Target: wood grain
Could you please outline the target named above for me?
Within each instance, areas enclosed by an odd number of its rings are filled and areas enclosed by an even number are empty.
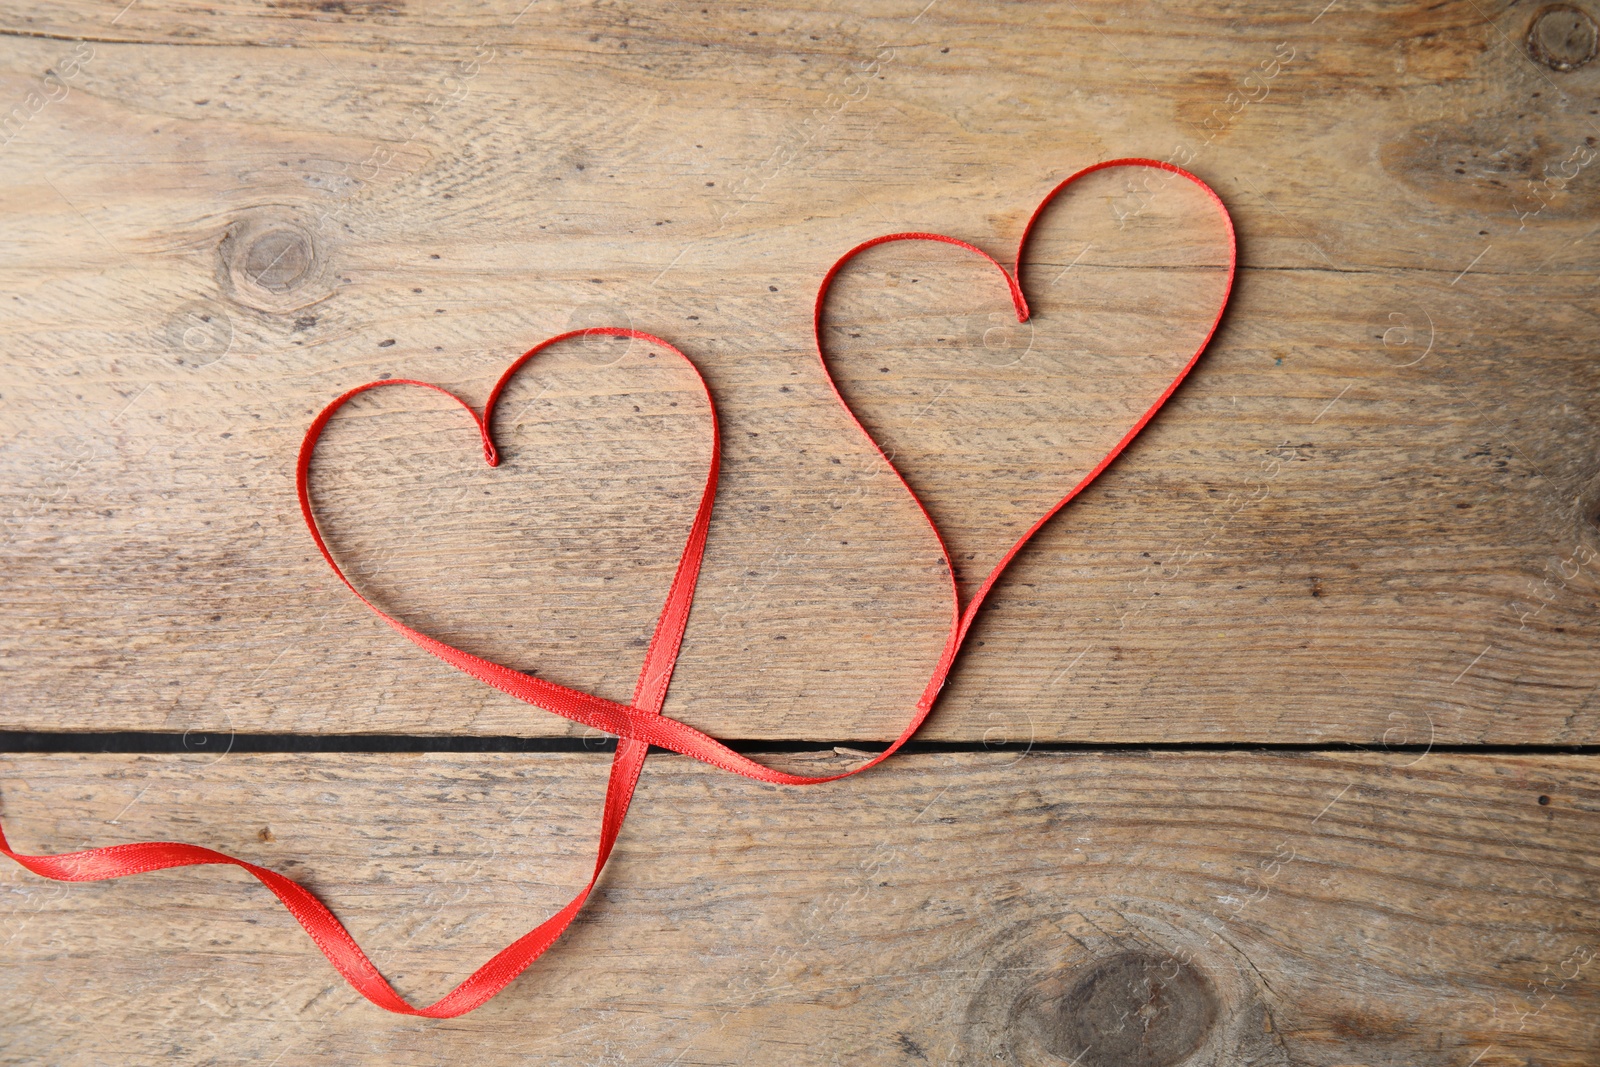
[[[1222,192],[1242,235],[1240,286],[1216,346],[1155,428],[1015,565],[959,669],[927,736],[956,739],[1593,743],[1599,738],[1600,364],[1594,357],[1596,63],[1557,69],[1527,51],[1533,7],[1505,3],[1237,5],[1079,2],[1005,7],[919,0],[838,8],[543,4],[308,4],[8,4],[0,23],[0,100],[18,104],[0,160],[8,242],[0,316],[0,513],[6,516],[0,635],[4,728],[562,734],[569,725],[506,699],[408,649],[339,589],[314,558],[292,507],[292,456],[310,413],[346,387],[382,374],[438,380],[477,404],[509,357],[550,332],[610,322],[659,333],[690,351],[712,382],[728,461],[704,579],[668,711],[719,736],[844,739],[894,736],[936,659],[948,606],[928,531],[827,395],[807,336],[813,287],[828,263],[858,240],[897,228],[949,231],[1007,258],[1028,211],[1052,182],[1087,162],[1128,154],[1178,159]],[[465,421],[420,398],[385,397],[342,418],[319,464],[318,496],[352,571],[385,602],[462,646],[612,697],[627,696],[704,459],[703,425],[681,374],[594,342],[533,366],[508,398],[503,471],[479,468]],[[827,333],[843,386],[933,505],[968,589],[1008,539],[1103,451],[1193,339],[1217,288],[1217,226],[1183,188],[1122,174],[1098,177],[1050,217],[1024,270],[1039,313],[1028,329],[1007,322],[1000,282],[949,251],[880,250],[842,281]]]
[[[1600,761],[1587,757],[1038,753],[913,755],[831,788],[778,791],[665,756],[651,760],[612,868],[571,934],[496,1000],[467,1018],[436,1023],[386,1017],[346,988],[266,891],[235,870],[163,872],[112,883],[54,885],[7,864],[0,872],[5,931],[0,1063],[328,1063],[862,1063],[1139,1064],[1454,1065],[1584,1067],[1599,1053]],[[8,756],[0,761],[4,821],[15,848],[42,851],[176,835],[288,872],[320,892],[404,992],[432,999],[567,898],[589,864],[605,759],[580,755],[233,755],[217,760],[128,756]],[[832,755],[788,758],[818,774],[847,762]]]

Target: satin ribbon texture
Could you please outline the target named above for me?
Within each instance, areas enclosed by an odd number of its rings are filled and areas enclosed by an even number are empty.
[[[418,1009],[394,990],[334,915],[311,892],[279,873],[207,848],[174,842],[132,843],[49,856],[19,855],[0,832],[0,851],[39,876],[65,881],[96,881],[174,867],[226,864],[245,869],[273,892],[352,987],[379,1008],[402,1015],[449,1019],[474,1010],[501,991],[559,938],[586,901],[615,846],[651,745],[760,781],[789,786],[816,785],[852,776],[889,759],[913,737],[931,712],[977,614],[1005,569],[1037,531],[1105,471],[1155,416],[1199,361],[1221,321],[1233,283],[1237,257],[1233,223],[1220,197],[1198,177],[1172,164],[1148,159],[1117,159],[1086,167],[1054,186],[1038,205],[1022,231],[1015,266],[1009,270],[973,244],[941,234],[914,232],[888,234],[863,242],[842,255],[822,278],[813,310],[813,331],[821,370],[848,417],[899,479],[936,538],[950,584],[950,620],[942,652],[900,735],[880,754],[843,774],[809,777],[775,770],[741,755],[709,735],[661,713],[690,615],[714,503],[720,463],[716,417],[711,395],[690,358],[662,338],[629,329],[605,328],[566,332],[540,343],[513,361],[490,391],[481,416],[453,393],[425,382],[393,378],[361,385],[337,397],[314,418],[303,441],[296,466],[296,491],[307,530],[326,563],[356,598],[408,641],[476,679],[530,705],[617,737],[603,809],[595,864],[589,881],[563,908],[497,954],[438,1001]],[[545,349],[578,335],[630,338],[666,350],[689,365],[707,398],[711,449],[706,481],[630,702],[623,704],[537,678],[455,648],[378,609],[343,573],[323,537],[312,506],[309,479],[317,443],[332,417],[354,397],[376,389],[428,389],[460,405],[480,443],[488,467],[500,465],[492,429],[496,404],[513,375]],[[1194,183],[1217,209],[1227,238],[1226,286],[1204,338],[1169,383],[1099,462],[1015,540],[966,604],[962,604],[948,548],[927,509],[849,407],[831,375],[821,334],[828,293],[841,270],[863,251],[892,242],[932,242],[953,246],[981,259],[999,274],[1020,323],[1030,318],[1022,275],[1023,255],[1040,216],[1057,197],[1090,173],[1124,167],[1153,168]]]

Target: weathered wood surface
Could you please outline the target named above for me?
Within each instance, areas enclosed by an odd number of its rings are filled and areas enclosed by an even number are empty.
[[[853,242],[897,228],[950,231],[1006,258],[1033,203],[1072,168],[1118,155],[1176,158],[1226,197],[1241,232],[1242,268],[1232,314],[1201,370],[1148,435],[1020,560],[1000,591],[927,736],[957,738],[1594,742],[1599,737],[1600,363],[1594,355],[1596,63],[1582,63],[1584,15],[1557,15],[1528,43],[1538,4],[1303,3],[1272,11],[1230,5],[878,3],[844,9],[518,3],[190,5],[152,2],[9,4],[0,19],[0,100],[19,103],[0,157],[6,232],[0,468],[6,535],[0,608],[5,728],[563,734],[570,725],[516,704],[408,649],[338,588],[314,557],[292,504],[292,457],[311,412],[347,386],[385,374],[440,381],[477,403],[513,353],[565,327],[617,322],[667,336],[700,362],[719,402],[728,461],[709,559],[668,711],[724,737],[883,738],[896,734],[937,655],[947,604],[927,531],[826,395],[807,336],[815,283]],[[419,397],[385,397],[340,420],[316,488],[351,571],[383,601],[469,648],[611,696],[627,696],[704,458],[703,425],[683,375],[596,343],[530,368],[505,407],[506,468],[482,470],[464,420]],[[1031,327],[1008,326],[1000,281],[950,251],[881,250],[848,273],[829,321],[840,376],[950,531],[966,582],[1102,451],[1193,340],[1217,287],[1218,228],[1184,189],[1118,174],[1093,181],[1045,225],[1026,280],[1039,312]]]
[[[63,886],[0,867],[0,990],[7,1005],[0,1062],[22,1064],[376,1063],[758,1064],[1289,1065],[1588,1067],[1600,1053],[1600,759],[1286,754],[912,755],[841,786],[781,792],[668,757],[652,759],[604,886],[570,935],[496,1000],[461,1021],[421,1022],[386,1016],[351,993],[266,891],[238,871],[165,872],[114,882]],[[3,815],[16,848],[42,850],[174,835],[280,869],[318,889],[404,993],[433,998],[564,901],[586,875],[605,766],[599,755],[396,756],[3,757]],[[818,774],[844,759],[790,756]]]

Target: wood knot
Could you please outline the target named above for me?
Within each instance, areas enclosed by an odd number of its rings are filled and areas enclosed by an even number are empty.
[[[252,284],[276,292],[284,292],[296,286],[305,276],[312,264],[314,256],[309,236],[292,229],[282,228],[271,230],[256,237],[244,251],[241,261],[241,268]]]
[[[1100,961],[1082,974],[1061,998],[1050,1005],[1035,1005],[1054,1016],[1033,1019],[1051,1052],[1081,1067],[1177,1067],[1202,1047],[1221,1013],[1218,995],[1207,977],[1190,964],[1170,956],[1128,950]]]
[[[1204,935],[1202,917],[1178,911],[1151,913],[1130,900],[1118,907],[1020,917],[980,950],[989,975],[969,1001],[962,1037],[966,1051],[959,1061],[1012,1067],[1288,1067],[1289,1060],[1271,1018],[1255,966],[1230,946]]]
[[[1595,57],[1600,39],[1594,19],[1584,10],[1569,4],[1555,4],[1543,8],[1532,21],[1526,39],[1526,47],[1533,58],[1553,70],[1567,72],[1578,69]]]
[[[291,212],[277,208],[261,208],[240,217],[229,228],[219,246],[219,283],[233,299],[257,310],[280,313],[297,310],[328,296],[326,257],[311,228],[301,223]]]

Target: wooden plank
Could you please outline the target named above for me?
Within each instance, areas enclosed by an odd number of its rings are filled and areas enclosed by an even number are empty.
[[[8,238],[0,418],[4,728],[563,734],[569,729],[400,647],[315,562],[292,507],[292,456],[310,413],[345,387],[386,373],[440,381],[477,403],[511,355],[549,332],[614,321],[681,342],[708,374],[724,423],[727,466],[709,560],[668,711],[723,737],[886,738],[898,732],[937,655],[947,604],[928,532],[832,404],[809,349],[809,302],[826,264],[861,238],[909,227],[952,232],[1005,256],[1041,191],[1079,165],[1123,154],[1178,158],[1214,184],[1234,209],[1244,259],[1236,303],[1213,352],[1148,437],[1016,564],[927,735],[959,739],[1591,743],[1600,737],[1600,532],[1600,364],[1593,357],[1595,183],[1588,108],[1600,63],[1558,70],[1526,50],[1531,9],[1509,4],[1340,4],[1241,16],[1228,5],[1065,3],[1012,9],[922,1],[836,10],[506,5],[243,6],[12,4],[0,19],[0,93],[24,108],[0,157]],[[330,440],[318,492],[351,569],[383,600],[465,647],[616,698],[628,695],[704,453],[687,380],[633,352],[589,344],[533,368],[508,398],[507,468],[486,478],[461,419],[384,400],[351,413]],[[1193,338],[1216,287],[1216,226],[1181,188],[1099,179],[1048,220],[1030,267],[1033,328],[1008,326],[999,281],[952,257],[885,249],[845,277],[831,318],[839,376],[951,533],[963,584],[1107,446]]]
[[[1415,1063],[1582,1067],[1599,1049],[1600,760],[1583,757],[1077,753],[915,755],[834,787],[781,792],[665,756],[652,760],[604,887],[567,939],[487,1007],[460,1020],[432,1023],[386,1017],[346,988],[264,890],[236,871],[168,871],[113,883],[57,886],[7,864],[0,873],[6,935],[0,981],[8,1007],[0,1063],[449,1063],[787,1063],[1218,1064],[1381,1065]],[[405,993],[433,998],[568,897],[589,864],[605,762],[597,755],[234,755],[215,761],[149,756],[7,756],[0,762],[6,827],[16,848],[41,850],[176,836],[251,858],[314,885]],[[818,773],[849,761],[832,755],[787,758]]]

